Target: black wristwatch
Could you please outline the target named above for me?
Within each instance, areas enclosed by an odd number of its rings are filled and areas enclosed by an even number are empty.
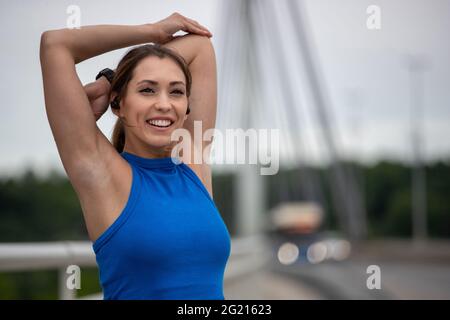
[[[112,81],[114,77],[115,74],[114,71],[108,68],[104,68],[106,69],[101,70],[97,75],[95,79],[96,80],[98,80],[101,76],[105,76],[109,83],[112,83]]]

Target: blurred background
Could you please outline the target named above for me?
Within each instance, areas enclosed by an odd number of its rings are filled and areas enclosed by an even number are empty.
[[[279,129],[280,170],[274,175],[260,175],[261,165],[213,165],[214,198],[232,237],[232,252],[225,274],[225,298],[230,299],[450,299],[450,110],[450,43],[444,39],[450,27],[450,0],[398,0],[383,1],[347,0],[295,0],[113,1],[0,1],[0,10],[2,49],[0,53],[0,95],[2,99],[0,123],[0,299],[43,299],[102,298],[97,269],[78,200],[61,164],[46,116],[39,59],[39,42],[42,31],[66,27],[71,5],[78,5],[81,25],[108,24],[138,24],[158,21],[176,11],[201,23],[212,31],[218,70],[218,129]],[[91,83],[100,69],[116,66],[126,48],[95,57],[76,66],[83,84]],[[82,271],[81,290],[68,290],[65,285],[67,265],[79,265]],[[105,136],[111,137],[115,117],[109,110],[98,123]]]

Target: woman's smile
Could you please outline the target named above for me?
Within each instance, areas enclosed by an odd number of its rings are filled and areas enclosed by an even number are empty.
[[[175,122],[172,120],[168,118],[154,118],[152,119],[146,120],[146,122],[149,126],[151,128],[158,131],[168,131],[172,126]]]

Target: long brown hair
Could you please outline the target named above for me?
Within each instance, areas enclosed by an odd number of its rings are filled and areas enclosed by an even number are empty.
[[[192,80],[190,71],[188,65],[182,57],[172,50],[157,44],[146,44],[134,48],[128,51],[120,61],[116,69],[114,77],[111,86],[111,92],[117,93],[117,99],[120,100],[125,95],[128,84],[132,77],[134,69],[141,60],[149,56],[156,56],[162,59],[165,57],[172,59],[178,65],[185,75],[186,81],[186,91],[187,97],[189,97],[191,88]],[[125,143],[125,131],[122,119],[118,118],[115,123],[112,135],[112,143],[116,150],[120,153],[123,151]],[[111,108],[119,108],[111,103]]]

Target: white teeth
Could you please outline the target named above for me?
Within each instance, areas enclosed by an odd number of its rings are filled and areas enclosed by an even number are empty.
[[[148,120],[147,122],[153,125],[161,127],[167,127],[171,125],[171,121],[169,120]]]

